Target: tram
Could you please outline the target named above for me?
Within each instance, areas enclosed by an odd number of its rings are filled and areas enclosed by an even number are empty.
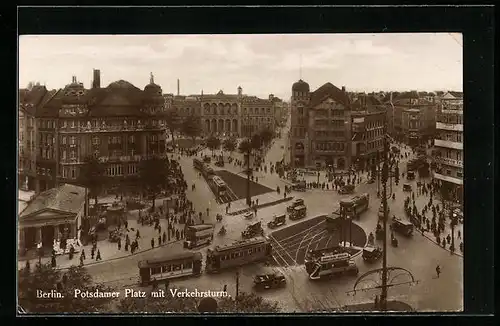
[[[360,271],[349,253],[339,253],[337,254],[325,255],[320,258],[314,260],[314,261],[310,266],[308,272],[310,280],[317,280],[345,274],[357,275]]]
[[[269,241],[263,237],[254,238],[245,240],[237,241],[231,244],[222,246],[217,246],[213,249],[208,249],[207,252],[206,265],[205,269],[207,273],[216,273],[221,271],[221,270],[246,264],[260,261],[264,261],[272,257],[272,247]]]
[[[198,170],[201,171],[203,167],[204,163],[200,160],[196,158],[194,158],[193,161],[193,167]]]
[[[186,252],[188,253],[168,254],[158,258],[139,261],[138,266],[141,285],[145,286],[151,284],[151,282],[190,276],[199,276],[202,272],[202,254],[199,252]]]
[[[226,196],[227,192],[227,187],[225,182],[218,176],[215,175],[208,179],[208,183],[213,192],[217,198],[223,198]]]

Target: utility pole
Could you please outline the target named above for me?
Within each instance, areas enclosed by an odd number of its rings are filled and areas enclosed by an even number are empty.
[[[236,294],[235,299],[237,299],[239,295],[239,270],[236,273]]]
[[[250,186],[250,176],[251,172],[250,163],[250,157],[251,153],[250,142],[248,142],[247,155],[247,187],[246,192],[247,196],[246,201],[248,206],[251,206]]]
[[[387,311],[387,293],[388,289],[387,282],[387,230],[388,210],[387,195],[388,163],[387,161],[388,149],[388,142],[387,137],[384,137],[383,165],[382,174],[382,186],[383,190],[382,197],[383,211],[384,209],[383,220],[383,256],[382,279],[382,291],[380,299],[380,303],[383,311]]]

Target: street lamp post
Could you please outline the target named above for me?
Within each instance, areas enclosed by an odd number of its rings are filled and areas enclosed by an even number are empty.
[[[383,164],[382,177],[382,182],[383,190],[382,201],[384,213],[383,216],[383,256],[382,279],[382,291],[380,299],[382,310],[387,311],[387,226],[388,214],[387,191],[387,187],[388,165],[387,159],[388,149],[388,142],[387,138],[384,138]]]

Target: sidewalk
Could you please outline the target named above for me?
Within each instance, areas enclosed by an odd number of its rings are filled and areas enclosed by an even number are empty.
[[[370,302],[351,305],[346,305],[339,309],[335,309],[334,312],[383,312],[383,313],[395,311],[400,312],[413,312],[415,309],[408,304],[404,302],[400,301],[387,301],[387,311],[381,311],[375,308],[374,302]]]
[[[138,239],[139,248],[133,255],[151,250],[151,239],[155,238],[155,248],[158,248],[158,230],[154,230],[154,226],[144,225],[137,223],[138,211],[133,211],[128,213],[127,217],[128,223],[128,233],[131,242],[135,239],[136,231],[139,230],[141,238]],[[117,243],[113,243],[108,240],[102,240],[97,242],[97,248],[100,252],[102,260],[97,261],[91,258],[91,252],[92,244],[81,247],[84,249],[86,258],[84,261],[84,266],[107,262],[132,255],[130,251],[125,251],[125,237],[122,237],[122,245],[121,250],[118,250]],[[80,252],[74,254],[73,260],[69,260],[69,255],[56,256],[57,269],[66,269],[72,266],[78,266],[80,263]],[[167,233],[167,220],[160,217],[161,235],[165,232]],[[172,234],[169,242],[167,234],[167,241],[162,246],[177,242]],[[18,260],[18,270],[25,267],[25,260]],[[175,224],[174,229],[179,231],[184,228],[184,224]],[[52,257],[44,257],[40,260],[44,263],[49,263]],[[30,261],[32,265],[38,261],[38,257]]]
[[[252,197],[253,202],[254,201],[258,200],[257,210],[258,209],[279,204],[283,202],[292,200],[294,197],[289,195],[285,198],[281,193],[279,194],[275,192],[271,192],[260,195]],[[239,215],[251,210],[253,209],[247,206],[246,199],[241,199],[231,203],[231,207],[228,215]]]

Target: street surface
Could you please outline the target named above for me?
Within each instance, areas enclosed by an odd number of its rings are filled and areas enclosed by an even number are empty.
[[[339,201],[353,195],[340,195],[337,191],[316,189],[303,192],[292,192],[292,196],[304,199],[307,209],[307,218],[297,221],[287,220],[285,225],[273,230],[267,229],[267,224],[275,214],[284,214],[289,201],[260,209],[252,220],[245,220],[242,215],[225,215],[225,205],[218,205],[209,187],[193,168],[191,157],[181,156],[180,160],[188,185],[187,196],[197,212],[204,212],[209,208],[209,216],[205,217],[205,223],[215,223],[215,216],[218,212],[224,216],[223,221],[216,224],[216,233],[223,224],[228,232],[225,236],[215,235],[214,245],[225,244],[241,239],[241,232],[251,223],[261,221],[267,237],[274,243],[274,265],[252,264],[240,268],[240,291],[252,291],[253,275],[274,269],[284,272],[288,283],[286,287],[261,293],[265,298],[279,301],[284,311],[299,312],[315,309],[336,309],[345,305],[373,302],[375,295],[380,295],[380,290],[366,288],[381,283],[379,279],[372,280],[371,284],[359,286],[355,295],[349,294],[356,281],[356,277],[344,276],[324,282],[311,282],[302,264],[305,250],[323,247],[338,242],[338,238],[325,232],[319,217],[337,209]],[[415,232],[411,239],[396,235],[400,244],[397,248],[388,245],[388,265],[403,268],[410,271],[418,283],[400,285],[389,288],[389,299],[403,301],[418,311],[459,311],[463,309],[463,258],[444,249],[419,232]],[[104,263],[87,266],[94,279],[119,289],[128,286],[136,286],[138,275],[137,262],[163,252],[172,253],[185,250],[180,242]],[[364,232],[353,226],[353,241],[356,246],[364,246],[366,235],[375,230],[378,220],[377,213],[381,201],[377,196],[377,182],[367,185],[365,172],[362,182],[356,186],[356,194],[367,193],[371,196],[369,208],[355,222]],[[235,294],[236,270],[229,270],[213,275],[204,274],[199,277],[171,281],[172,286],[194,288],[201,290],[221,290],[225,284],[230,294]],[[402,183],[411,183],[415,190],[418,179],[413,181],[400,180],[399,186],[392,186],[396,199],[387,201],[392,215],[404,217],[403,202],[407,194],[402,191]],[[264,159],[266,163],[280,161],[286,149],[287,128],[281,131],[283,138],[275,140]],[[259,172],[258,183],[272,189],[283,188],[288,182],[271,173]],[[382,260],[368,264],[359,256],[354,258],[360,270],[359,275],[382,266]],[[241,173],[241,168],[228,164],[223,168],[234,173]],[[403,275],[395,279],[393,283],[404,283],[411,280]],[[405,172],[406,159],[400,161],[400,172]],[[437,278],[435,268],[439,264],[443,273]],[[417,207],[427,200],[422,196],[417,198]],[[196,190],[191,190],[191,183],[196,184]],[[206,248],[200,248],[201,253],[205,256]],[[323,173],[319,179],[326,179]]]

